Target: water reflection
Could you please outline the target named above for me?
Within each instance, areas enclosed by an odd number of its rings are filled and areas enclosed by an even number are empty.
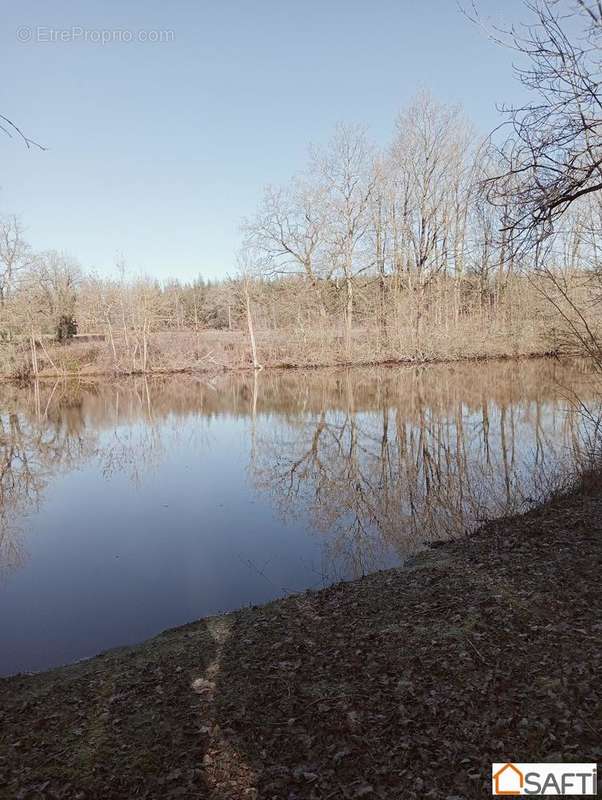
[[[306,384],[301,401],[305,411],[266,432],[259,440],[252,471],[257,488],[270,493],[285,518],[309,508],[314,526],[324,533],[331,560],[345,563],[347,573],[356,576],[379,567],[392,553],[400,558],[420,548],[425,542],[459,536],[487,519],[518,512],[544,498],[551,489],[563,485],[576,468],[592,456],[591,425],[575,410],[574,397],[593,397],[591,375],[547,362],[512,364],[375,372],[368,386],[353,373],[337,376],[321,396],[321,408],[316,408],[312,387]]]
[[[95,382],[60,382],[0,387],[0,568],[6,574],[1,590],[12,603],[11,622],[0,619],[1,652],[0,669],[36,668],[82,656],[209,613],[394,564],[429,541],[459,535],[484,519],[523,510],[568,476],[590,455],[591,426],[573,408],[573,396],[589,402],[595,395],[595,383],[584,364],[536,361],[405,369],[373,369],[228,375],[209,381],[193,377]],[[83,622],[61,605],[74,600],[57,595],[57,585],[71,582],[74,594],[90,592],[88,610],[99,616],[98,630],[82,635]],[[38,642],[40,605],[51,610],[52,645]],[[87,572],[94,587],[77,588],[78,576]],[[123,613],[138,598],[137,616]]]
[[[24,519],[33,510],[38,510],[48,483],[57,471],[74,468],[81,459],[91,455],[93,451],[79,419],[74,419],[67,395],[63,395],[64,405],[59,406],[58,402],[51,408],[56,385],[47,398],[42,413],[40,384],[35,384],[25,393],[16,391],[10,387],[3,387],[0,403],[0,505],[0,570],[21,565],[24,559],[21,537]],[[29,404],[33,404],[34,414],[30,413]]]

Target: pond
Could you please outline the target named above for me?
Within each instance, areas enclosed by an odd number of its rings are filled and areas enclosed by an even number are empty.
[[[141,641],[161,630],[214,614],[397,565],[432,541],[462,536],[486,519],[522,511],[571,478],[590,455],[591,425],[574,404],[595,398],[596,384],[583,363],[534,360],[413,367],[243,373],[215,377],[178,376],[0,386],[0,674],[35,671],[91,656],[113,646]]]

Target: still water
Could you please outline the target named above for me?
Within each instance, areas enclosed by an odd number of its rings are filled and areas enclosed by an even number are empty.
[[[566,480],[587,456],[591,426],[575,408],[575,400],[590,402],[597,386],[583,364],[541,360],[485,364],[228,375],[209,381],[192,376],[95,382],[50,382],[21,387],[0,385],[0,674],[38,670],[84,658],[116,645],[140,641],[160,630],[206,616],[398,564],[429,541],[462,535],[485,519],[526,509],[559,481]]]

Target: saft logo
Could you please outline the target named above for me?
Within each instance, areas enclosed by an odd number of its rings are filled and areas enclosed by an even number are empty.
[[[552,795],[558,796],[569,795],[597,795],[597,765],[592,763],[493,763],[492,768],[492,795],[509,796]]]

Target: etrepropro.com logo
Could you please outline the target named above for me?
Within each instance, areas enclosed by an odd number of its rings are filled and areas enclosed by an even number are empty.
[[[592,763],[493,763],[492,768],[492,793],[497,796],[564,795],[597,795],[597,765]]]

